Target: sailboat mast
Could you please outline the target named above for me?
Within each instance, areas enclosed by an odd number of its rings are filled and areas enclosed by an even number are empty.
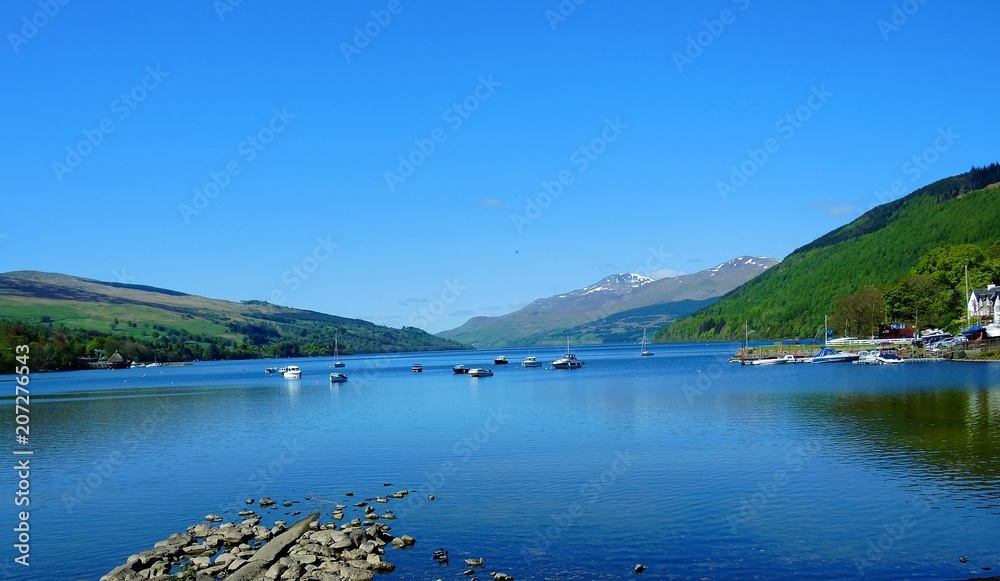
[[[967,325],[971,326],[971,315],[969,311],[969,304],[971,301],[971,296],[969,291],[968,264],[965,267],[965,282],[967,302],[966,308],[967,312]]]

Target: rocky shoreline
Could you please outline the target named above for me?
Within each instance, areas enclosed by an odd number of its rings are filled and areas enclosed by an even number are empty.
[[[288,581],[371,581],[376,573],[391,573],[396,567],[384,559],[386,548],[404,550],[415,545],[416,540],[408,535],[393,536],[388,522],[397,518],[390,509],[380,514],[374,505],[387,503],[390,498],[404,498],[407,490],[354,503],[354,509],[364,508],[363,516],[340,525],[335,522],[320,523],[320,513],[313,513],[289,526],[279,519],[269,528],[261,524],[262,517],[253,510],[240,511],[239,516],[244,520],[214,525],[224,519],[214,514],[205,515],[205,522],[189,526],[184,533],[174,533],[167,539],[155,543],[153,548],[130,556],[125,563],[102,577],[101,581]],[[472,579],[484,566],[482,558],[465,562],[470,568],[464,573]],[[332,515],[333,521],[343,521],[346,504],[336,504]],[[513,577],[501,572],[492,572],[488,575],[495,581],[513,581]],[[440,563],[447,563],[447,552],[439,548],[432,557]],[[262,509],[277,505],[271,498],[262,498],[257,503]],[[247,499],[247,506],[254,504],[254,499]]]

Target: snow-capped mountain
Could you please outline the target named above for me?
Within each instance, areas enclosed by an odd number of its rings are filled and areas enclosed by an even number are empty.
[[[561,294],[536,300],[516,312],[496,317],[475,317],[456,329],[442,332],[440,336],[480,347],[495,346],[532,346],[551,343],[560,345],[568,332],[587,335],[590,342],[611,342],[611,335],[620,341],[622,332],[642,334],[641,327],[655,325],[657,329],[670,320],[706,305],[754,277],[779,261],[770,258],[742,256],[697,273],[658,280],[634,273],[613,274],[589,286]]]

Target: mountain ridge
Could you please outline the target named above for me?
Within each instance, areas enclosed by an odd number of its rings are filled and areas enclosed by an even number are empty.
[[[473,317],[461,326],[437,334],[442,337],[460,341],[478,347],[526,347],[561,344],[568,333],[577,334],[577,343],[633,342],[642,336],[642,328],[690,313],[693,305],[702,306],[778,263],[775,259],[743,255],[703,271],[655,280],[635,273],[615,273],[582,288],[534,300],[517,311],[494,317]],[[654,305],[672,305],[664,308],[641,311]],[[617,316],[630,311],[636,312],[630,316]]]

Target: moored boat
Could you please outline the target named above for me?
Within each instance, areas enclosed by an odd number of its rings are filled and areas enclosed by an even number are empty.
[[[302,373],[301,369],[297,366],[288,366],[283,373],[283,377],[287,379],[298,379],[301,377]]]
[[[640,356],[644,357],[649,356],[653,356],[654,352],[649,351],[646,347],[646,331],[644,328],[644,333],[643,335]]]
[[[789,354],[779,357],[774,357],[758,359],[750,361],[750,365],[773,365],[791,363],[795,363],[796,361],[794,355]]]
[[[554,369],[577,369],[583,367],[586,363],[580,360],[571,352],[570,347],[569,337],[567,337],[567,352],[563,357],[551,362]]]
[[[537,357],[533,355],[529,355],[521,363],[523,367],[528,368],[534,368],[543,366],[542,362],[538,361]]]
[[[814,363],[840,363],[857,361],[859,357],[858,354],[844,353],[828,347],[823,347],[816,355],[809,359],[809,362]]]
[[[486,377],[495,375],[493,371],[489,369],[479,368],[474,368],[469,370],[468,374],[472,377]]]
[[[905,362],[905,360],[897,354],[895,350],[889,349],[882,349],[876,357],[877,362],[882,365],[893,364],[900,364]]]
[[[462,364],[458,364],[460,365],[455,365],[453,368],[453,373],[458,374],[468,374],[469,372],[469,368]]]
[[[499,355],[501,356],[497,356],[494,360],[494,364],[498,365],[502,365],[510,363],[504,355]]]
[[[274,367],[267,367],[264,371],[268,374],[272,374],[276,372],[278,368]]]
[[[346,364],[340,361],[339,360],[339,337],[335,337],[335,350],[333,368],[343,368]]]
[[[419,363],[414,363],[411,367],[411,371],[414,372],[418,372],[418,373],[423,371],[422,365]]]
[[[329,379],[331,383],[342,383],[347,381],[348,377],[346,374],[341,373],[337,372],[332,372],[334,373],[330,373]]]

